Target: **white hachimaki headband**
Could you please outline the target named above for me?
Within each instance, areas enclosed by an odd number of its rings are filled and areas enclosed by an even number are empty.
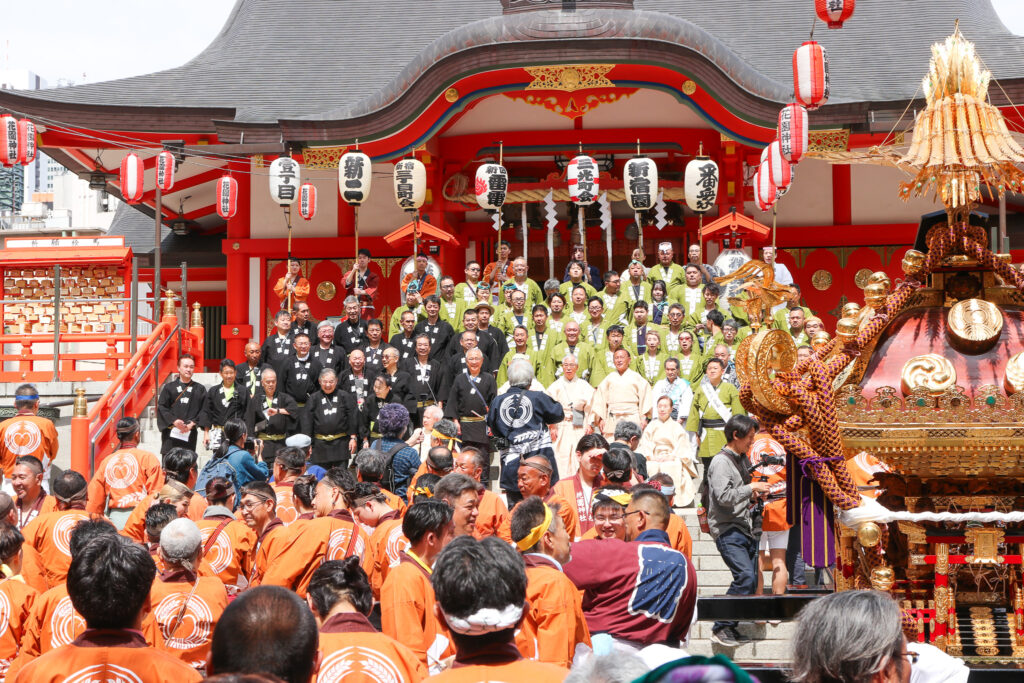
[[[463,618],[454,616],[442,611],[450,629],[454,632],[462,635],[477,636],[504,630],[511,628],[518,624],[523,614],[523,606],[509,605],[500,610],[493,608],[483,608],[474,613]]]

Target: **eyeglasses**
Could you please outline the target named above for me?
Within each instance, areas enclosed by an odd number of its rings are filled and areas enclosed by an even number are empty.
[[[240,507],[245,511],[251,512],[253,510],[264,504],[269,501],[258,500],[256,501],[245,501],[240,504]]]
[[[917,664],[920,654],[916,652],[910,651],[901,652],[901,656],[906,657],[911,665],[912,666]]]
[[[625,513],[624,516],[625,517],[636,514],[646,514],[646,511],[639,509],[631,511]]]

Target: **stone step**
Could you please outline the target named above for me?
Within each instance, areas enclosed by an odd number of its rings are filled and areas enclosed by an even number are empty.
[[[792,657],[790,642],[781,640],[755,641],[748,643],[744,643],[732,648],[723,646],[706,639],[691,639],[686,651],[691,655],[712,656],[716,654],[722,654],[737,662],[778,663],[791,661]]]
[[[739,622],[738,630],[741,634],[758,641],[790,641],[796,633],[797,621],[783,621],[776,624],[768,623],[760,624],[753,622]],[[710,638],[714,621],[699,621],[691,629],[691,634],[698,639]]]

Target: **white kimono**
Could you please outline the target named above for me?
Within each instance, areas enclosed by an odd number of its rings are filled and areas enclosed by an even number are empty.
[[[681,424],[677,421],[670,418],[664,422],[657,418],[649,422],[643,433],[637,450],[646,456],[648,476],[663,472],[672,477],[676,487],[676,492],[673,504],[676,508],[686,506],[693,502],[696,487],[697,469],[694,457],[695,450],[690,438]]]
[[[580,438],[586,434],[586,427],[591,421],[590,414],[595,390],[591,385],[577,376],[570,382],[563,377],[556,380],[546,390],[547,394],[562,405],[565,412],[565,421],[559,424],[556,438],[553,445],[560,479],[569,479],[577,473],[579,466],[575,456],[576,446]],[[572,422],[572,406],[582,401],[586,404],[584,413],[583,426],[575,427]]]

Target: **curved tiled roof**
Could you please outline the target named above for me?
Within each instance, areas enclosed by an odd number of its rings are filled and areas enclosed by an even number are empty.
[[[469,51],[482,55],[481,64],[504,63],[496,48],[511,42],[553,45],[546,55],[557,58],[560,40],[591,43],[594,62],[602,60],[601,41],[640,40],[656,51],[660,45],[684,46],[704,57],[755,98],[779,102],[791,95],[791,52],[808,36],[814,16],[811,3],[788,0],[634,0],[635,9],[542,10],[503,15],[500,0],[238,0],[222,31],[202,53],[181,67],[136,77],[60,89],[17,93],[24,98],[76,104],[234,109],[236,123],[269,123],[281,120],[341,120],[369,114],[396,100],[420,77],[450,56]],[[814,34],[830,51],[834,103],[899,101],[912,98],[927,67],[930,45],[951,33],[955,18],[998,79],[1024,77],[1024,38],[1015,36],[1003,26],[988,0],[888,0],[862,3],[842,30],[828,30],[818,21]]]

